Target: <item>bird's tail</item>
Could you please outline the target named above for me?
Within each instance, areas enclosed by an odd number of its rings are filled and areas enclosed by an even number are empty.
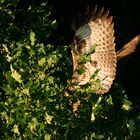
[[[118,51],[117,52],[117,60],[119,60],[133,53],[136,49],[136,48],[140,42],[140,34],[139,34],[136,36],[126,44],[123,46],[123,48]]]

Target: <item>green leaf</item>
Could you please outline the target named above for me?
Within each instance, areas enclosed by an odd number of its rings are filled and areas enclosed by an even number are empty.
[[[16,123],[13,127],[12,131],[17,134],[19,135],[20,134],[19,129],[17,124]]]
[[[124,97],[123,102],[122,109],[127,110],[127,111],[131,109],[132,107],[131,108],[132,103],[133,102],[129,101],[127,96],[125,96],[125,99]]]
[[[79,74],[83,74],[86,70],[82,67],[81,67],[77,70]]]
[[[127,123],[128,124],[126,124],[128,129],[129,129],[130,134],[132,134],[132,133],[136,128],[135,129],[135,124],[134,120],[130,119]]]
[[[51,140],[51,135],[50,134],[46,134],[45,136],[45,140]]]
[[[30,37],[31,45],[33,46],[35,43],[35,39],[36,41],[35,36],[35,34],[32,30],[30,33]]]
[[[42,57],[39,61],[38,59],[38,63],[41,67],[42,66],[46,64],[46,60],[44,56],[43,59]]]
[[[91,56],[86,54],[83,54],[79,55],[78,63],[80,64],[84,64],[84,63],[92,61],[91,60]]]
[[[98,74],[100,70],[101,69],[97,69],[91,77],[91,79],[94,79]]]
[[[98,45],[94,44],[90,47],[90,49],[88,53],[88,55],[92,55],[90,54],[94,53],[95,50],[97,46]]]
[[[6,78],[9,84],[11,85],[15,84],[16,81],[14,79],[11,75],[12,74],[11,71],[7,71],[5,75]]]
[[[10,65],[10,67],[12,74],[11,75],[17,82],[22,83],[21,76],[17,71],[13,69],[12,65]]]
[[[32,118],[31,123],[30,121],[28,126],[31,131],[32,132],[36,130],[38,123],[37,118]]]
[[[45,119],[49,125],[50,123],[51,125],[51,122],[53,118],[53,116],[52,116],[47,113],[45,113]]]

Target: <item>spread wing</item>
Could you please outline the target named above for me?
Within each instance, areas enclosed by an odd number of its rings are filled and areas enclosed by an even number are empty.
[[[77,30],[73,39],[72,47],[73,65],[74,70],[73,77],[72,81],[78,83],[78,85],[83,85],[89,82],[94,74],[97,73],[97,75],[94,79],[100,81],[101,88],[100,86],[93,83],[92,86],[96,91],[99,94],[103,94],[109,91],[115,77],[116,67],[116,55],[115,50],[113,22],[112,21],[112,16],[109,15],[109,11],[104,10],[104,7],[98,9],[96,5],[94,8],[88,11],[88,15],[86,19],[84,24]]]

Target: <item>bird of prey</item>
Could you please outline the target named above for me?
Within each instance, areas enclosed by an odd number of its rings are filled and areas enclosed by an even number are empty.
[[[104,94],[108,92],[111,87],[112,84],[116,74],[116,68],[117,60],[132,53],[135,49],[140,40],[140,35],[137,36],[133,39],[120,50],[117,53],[115,50],[115,44],[114,27],[113,18],[110,14],[109,11],[104,9],[104,7],[98,8],[96,4],[95,7],[91,9],[89,9],[87,13],[87,17],[82,25],[77,29],[73,38],[72,45],[72,49],[71,49],[73,60],[73,74],[72,83],[76,83],[74,87],[72,88],[76,89],[77,85],[84,85],[88,83],[92,78],[95,73],[96,75],[93,80],[99,81],[100,85],[101,86],[94,84],[97,82],[93,82],[91,86],[95,89],[97,94]]]

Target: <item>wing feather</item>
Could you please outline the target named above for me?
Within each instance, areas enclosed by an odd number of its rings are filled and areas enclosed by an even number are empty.
[[[97,5],[95,5],[92,9],[88,7],[87,17],[85,19],[84,23],[88,23],[89,21],[93,20],[96,14],[98,9]]]
[[[115,46],[114,39],[115,41],[114,34],[114,25],[112,21],[113,17],[109,15],[109,10],[105,11],[103,6],[99,10],[96,5],[94,10],[88,10],[93,12],[94,13],[90,13],[86,20],[85,24],[84,24],[76,31],[74,39],[76,37],[74,46],[72,49],[73,60],[74,70],[73,79],[75,79],[79,85],[83,85],[90,81],[91,76],[97,71],[95,70],[99,70],[98,75],[97,73],[96,80],[98,80],[99,79],[101,83],[101,87],[94,85],[91,87],[95,88],[97,93],[99,94],[103,94],[109,91],[115,77],[116,69],[116,57]],[[86,61],[85,63],[81,65],[78,61],[81,54],[88,54],[95,44],[96,46],[95,50],[96,51],[91,54],[91,61]],[[81,74],[77,73],[76,70],[80,67],[85,68],[85,72]],[[86,43],[82,44],[83,40]],[[79,47],[80,49],[77,48]]]
[[[101,16],[101,18],[107,18],[109,15],[109,10],[108,10],[104,11],[104,12]]]

